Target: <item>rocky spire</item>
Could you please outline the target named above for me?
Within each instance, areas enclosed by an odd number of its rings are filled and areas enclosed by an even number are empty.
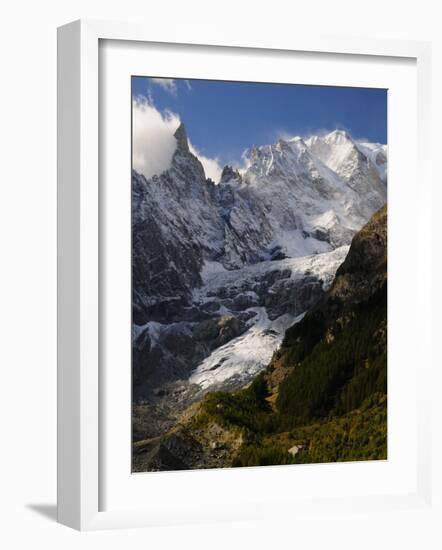
[[[182,151],[189,152],[187,133],[184,125],[181,121],[181,123],[175,132],[174,135],[177,141],[177,148]]]
[[[225,165],[223,169],[221,176],[220,182],[224,183],[225,182],[233,180],[241,180],[241,176],[237,169],[233,169],[231,165]]]

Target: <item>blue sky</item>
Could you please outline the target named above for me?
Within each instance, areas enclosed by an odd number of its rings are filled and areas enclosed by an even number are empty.
[[[297,135],[306,136],[326,130],[347,129],[357,140],[362,138],[381,143],[387,143],[387,90],[376,89],[231,82],[202,80],[152,79],[144,77],[132,77],[132,96],[144,96],[162,113],[169,111],[174,113],[184,122],[191,142],[202,154],[210,158],[217,158],[220,164],[239,164],[242,152],[253,145],[272,143],[281,137]]]

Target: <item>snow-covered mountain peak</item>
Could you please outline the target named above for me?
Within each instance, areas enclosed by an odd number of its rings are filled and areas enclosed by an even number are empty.
[[[346,132],[342,130],[337,130],[324,136],[316,136],[309,138],[306,142],[312,154],[331,170],[336,173],[341,180],[361,194],[370,191],[374,191],[386,200],[386,150],[381,147],[377,149],[375,145],[367,143],[363,144],[357,142]],[[366,182],[370,183],[368,188]]]
[[[347,131],[339,129],[336,129],[331,132],[327,134],[324,136],[324,140],[329,143],[340,144],[350,141],[353,142],[353,140],[351,136]]]
[[[292,142],[304,141],[304,139],[300,136],[294,136],[292,137],[287,141]]]
[[[344,175],[342,172],[342,168],[345,163],[349,161],[351,156],[353,161],[357,161],[358,150],[353,140],[346,131],[336,130],[324,136],[314,136],[310,138],[306,142],[312,154],[332,170],[340,175]]]
[[[254,146],[247,157],[248,165],[244,171],[245,179],[252,183],[256,182],[256,178],[278,177],[283,179],[292,178],[298,174],[308,172],[314,163],[311,157],[310,151],[302,138],[288,140],[280,139],[275,143],[270,145]]]
[[[348,132],[344,130],[335,130],[327,134],[305,138],[295,136],[288,139],[280,139],[274,144],[258,146],[254,145],[246,156],[246,167],[242,172],[250,177],[250,181],[269,176],[290,177],[315,170],[322,173],[324,166],[341,178],[350,179],[353,173],[359,169],[361,162],[367,162],[367,152],[370,151],[372,156],[378,153],[385,154],[385,150],[376,149],[375,144],[366,143],[361,148]],[[386,157],[379,156],[379,165],[384,165]]]

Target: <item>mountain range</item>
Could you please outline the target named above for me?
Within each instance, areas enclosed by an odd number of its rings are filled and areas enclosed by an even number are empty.
[[[320,136],[279,140],[273,145],[254,146],[248,151],[242,169],[225,166],[219,183],[206,178],[202,164],[189,148],[185,127],[182,123],[175,132],[176,148],[169,169],[149,179],[134,171],[132,181],[133,364],[135,399],[147,398],[164,383],[189,379],[205,387],[215,383],[242,383],[265,366],[282,339],[286,328],[315,303],[330,284],[337,268],[344,259],[353,235],[386,200],[386,146],[355,141],[347,132],[339,130]],[[248,358],[246,368],[237,365],[245,353]]]

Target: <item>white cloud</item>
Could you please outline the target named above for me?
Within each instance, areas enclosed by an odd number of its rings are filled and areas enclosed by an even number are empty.
[[[177,144],[174,134],[181,122],[178,115],[170,111],[162,113],[156,109],[152,102],[142,98],[138,98],[133,101],[133,168],[139,173],[143,174],[146,178],[150,178],[154,175],[158,175],[170,168],[171,163]],[[194,155],[198,157],[203,166],[206,176],[212,179],[216,183],[220,180],[222,170],[217,158],[212,159],[201,154],[192,144],[189,139],[189,148]]]
[[[287,141],[291,139],[297,135],[289,132],[283,129],[280,129],[274,132],[275,138],[272,142],[276,142],[280,139]]]
[[[177,93],[177,88],[176,81],[173,79],[161,78],[151,78],[150,81],[154,84],[158,85],[166,91],[175,96]]]
[[[251,149],[249,148],[245,148],[247,149],[244,149],[241,155],[241,160],[238,164],[238,169],[240,173],[240,174],[244,174],[245,171],[251,166],[251,162],[250,157]]]
[[[189,139],[189,148],[192,153],[197,156],[203,166],[205,173],[206,177],[212,179],[216,183],[218,183],[221,177],[222,169],[217,158],[212,159],[201,154],[193,145]]]
[[[169,168],[176,148],[177,142],[173,135],[180,123],[180,119],[175,113],[169,112],[162,114],[150,103],[146,100],[142,99],[135,99],[133,102],[133,167],[137,172],[142,174],[147,178],[160,174]]]

